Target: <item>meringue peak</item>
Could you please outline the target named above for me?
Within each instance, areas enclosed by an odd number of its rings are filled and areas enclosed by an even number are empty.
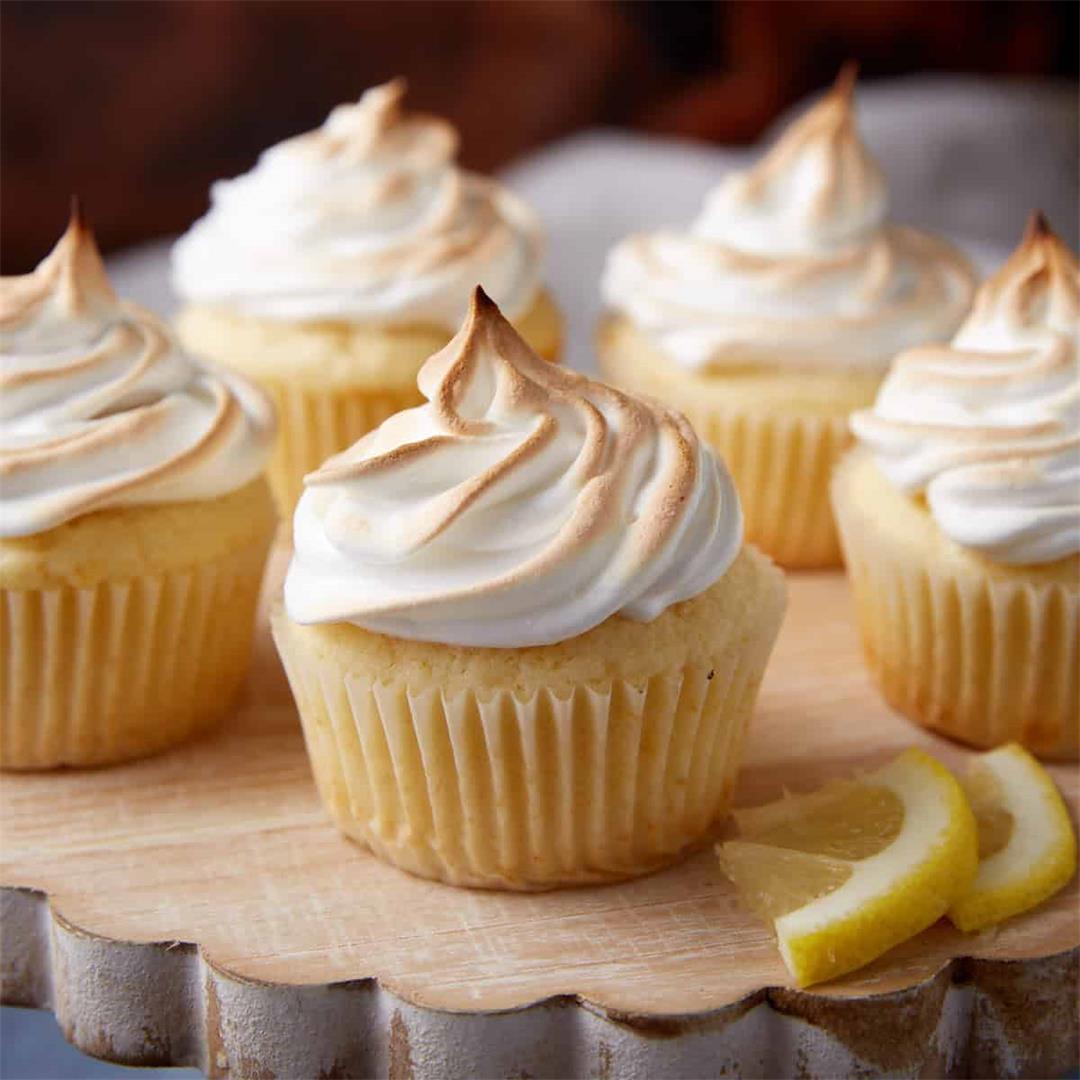
[[[852,416],[854,434],[872,450],[883,472],[902,492],[924,493],[931,513],[946,536],[1003,564],[1048,563],[1080,551],[1080,269],[1075,254],[1057,237],[1040,214],[1033,215],[1018,247],[1000,269],[978,291],[971,314],[949,345],[925,346],[899,354],[872,407]]]
[[[403,116],[403,105],[408,89],[408,82],[403,76],[397,76],[384,83],[365,89],[358,102],[358,112],[369,117],[376,126],[386,129]]]
[[[390,164],[416,168],[435,167],[454,159],[458,149],[458,134],[444,119],[425,114],[407,112],[404,104],[407,91],[407,81],[400,77],[367,89],[357,101],[335,106],[320,127],[285,142],[267,153],[299,151],[309,153],[326,160],[340,158],[357,165],[385,160]]]
[[[1039,237],[1053,236],[1053,231],[1043,211],[1037,209],[1032,211],[1025,226],[1023,241]]]
[[[968,343],[977,334],[981,339],[989,327],[1008,329],[1012,335],[1045,332],[1055,332],[1075,337],[1080,316],[1080,265],[1074,252],[1053,230],[1042,213],[1036,210],[1030,217],[1019,245],[996,273],[986,280],[976,293],[971,314],[957,335],[956,344]],[[1004,347],[1011,347],[1016,342],[1008,341]]]
[[[245,315],[289,322],[324,320],[361,324],[434,326],[451,333],[459,326],[475,282],[483,281],[512,318],[523,315],[538,296],[543,249],[541,224],[532,210],[496,181],[465,171],[457,165],[458,133],[445,119],[406,109],[406,80],[397,78],[366,90],[359,100],[335,107],[320,127],[266,149],[251,172],[213,184],[210,210],[174,247],[174,283],[186,300],[224,305]]]
[[[694,230],[698,234],[752,254],[770,256],[799,255],[835,251],[866,240],[883,224],[888,208],[887,188],[882,170],[861,139],[855,118],[854,85],[857,68],[845,64],[832,88],[789,127],[751,169],[728,176],[710,196]]]
[[[402,119],[404,113],[403,104],[407,89],[406,81],[402,78],[396,78],[386,83],[369,88],[363,92],[357,102],[339,105],[330,112],[321,129],[330,134],[346,135],[355,134],[373,138],[387,131]]]
[[[50,253],[28,274],[0,278],[0,332],[17,334],[30,323],[48,315],[42,309],[48,305],[52,315],[75,319],[90,317],[103,307],[117,302],[92,231],[82,216],[77,199],[73,199],[68,226]]]
[[[54,249],[31,274],[0,279],[0,471],[3,481],[0,537],[39,534],[89,512],[121,506],[212,498],[245,485],[262,471],[273,436],[273,411],[260,392],[234,376],[210,371],[180,351],[164,323],[150,312],[116,298],[90,230],[74,208],[69,226]]]
[[[883,372],[897,352],[919,343],[949,340],[968,312],[976,278],[966,259],[942,239],[886,220],[888,198],[884,175],[858,135],[854,103],[855,64],[846,64],[824,96],[788,128],[755,166],[727,175],[707,197],[702,213],[688,231],[663,230],[626,237],[608,256],[602,287],[606,303],[651,338],[671,360],[693,370],[750,364],[861,368]]]
[[[741,547],[742,517],[732,479],[682,416],[655,402],[642,400],[538,358],[481,288],[474,290],[465,323],[447,346],[429,359],[417,380],[428,403],[397,413],[306,479],[294,522],[295,555],[284,586],[287,611],[297,622],[347,621],[394,636],[477,646],[516,647],[553,643],[581,634],[616,613],[647,621],[669,606],[703,591],[723,574]]]
[[[849,59],[840,68],[829,94],[841,97],[850,103],[853,99],[855,86],[858,79],[860,65],[858,61]]]
[[[483,414],[490,404],[490,398],[498,393],[504,400],[517,402],[529,397],[528,387],[533,379],[544,380],[554,374],[556,378],[566,373],[537,356],[481,286],[477,286],[472,294],[469,311],[461,328],[446,346],[427,360],[418,374],[418,388],[432,403],[448,426],[458,427]],[[487,366],[486,378],[477,378],[477,367]],[[487,396],[483,401],[477,397],[481,387]]]

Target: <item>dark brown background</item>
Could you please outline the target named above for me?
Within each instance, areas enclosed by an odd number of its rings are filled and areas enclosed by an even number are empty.
[[[0,7],[0,137],[0,258],[5,272],[25,271],[43,255],[61,227],[69,194],[79,192],[106,250],[182,229],[204,209],[209,182],[247,169],[262,147],[321,122],[331,106],[396,73],[409,76],[412,105],[446,114],[461,128],[465,163],[489,170],[552,138],[595,124],[613,124],[734,143],[754,140],[781,109],[828,82],[845,57],[858,57],[866,79],[924,70],[1076,76],[1077,7],[1076,3],[880,0],[697,3],[416,0],[409,2],[162,0],[152,2],[5,0]]]

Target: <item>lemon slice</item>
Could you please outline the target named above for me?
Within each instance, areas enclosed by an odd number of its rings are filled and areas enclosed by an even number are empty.
[[[1034,907],[1060,890],[1071,878],[1077,866],[1076,839],[1064,802],[1047,771],[1025,750],[1013,742],[974,759],[963,781],[974,811],[978,828],[980,866],[972,886],[950,908],[949,917],[959,929],[969,932],[979,930]]]
[[[977,869],[977,837],[975,820],[962,787],[945,767],[921,750],[908,750],[878,770],[847,781],[833,781],[817,791],[734,813],[741,838],[717,846],[721,865],[749,907],[772,925],[785,964],[801,987],[833,978],[861,967],[938,920],[970,886]]]

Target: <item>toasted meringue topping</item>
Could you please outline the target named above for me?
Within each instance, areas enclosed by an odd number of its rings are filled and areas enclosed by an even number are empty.
[[[250,173],[212,185],[212,210],[175,244],[173,256],[174,285],[187,300],[223,304],[258,317],[291,321],[328,319],[359,323],[437,325],[452,331],[462,320],[472,288],[481,281],[512,318],[525,313],[538,292],[542,245],[538,220],[528,206],[493,181],[461,170],[456,164],[457,134],[443,119],[402,111],[405,82],[399,79],[367,91],[357,103],[336,107],[321,127],[266,150]]]
[[[845,68],[832,91],[794,124],[754,168],[727,176],[707,199],[703,212],[688,233],[668,231],[630,236],[610,252],[603,282],[605,301],[655,339],[674,361],[694,369],[715,365],[770,364],[833,365],[883,370],[899,349],[922,342],[947,340],[966,313],[975,281],[965,258],[942,241],[916,230],[886,223],[887,193],[882,171],[863,145],[856,127],[852,91],[854,68]]]
[[[90,511],[119,506],[210,498],[239,488],[257,476],[264,467],[274,427],[272,409],[260,393],[240,379],[210,371],[179,352],[166,327],[150,313],[115,297],[91,234],[76,214],[53,251],[29,275],[0,278],[0,536],[11,537],[40,533]]]
[[[288,615],[300,623],[346,621],[393,636],[472,646],[521,647],[557,642],[583,633],[616,613],[647,622],[674,603],[695,596],[724,575],[742,543],[742,512],[729,475],[680,414],[640,400],[538,359],[479,288],[465,324],[446,347],[427,361],[417,382],[428,403],[399,413],[308,477],[294,520],[295,553],[284,587]]]
[[[1034,215],[1019,249],[979,291],[970,315],[949,346],[917,348],[899,355],[872,408],[853,415],[852,430],[872,450],[887,477],[905,493],[923,493],[937,523],[950,538],[1001,563],[1026,565],[1053,561],[1080,551],[1080,264],[1066,245],[1050,231],[1041,215]]]

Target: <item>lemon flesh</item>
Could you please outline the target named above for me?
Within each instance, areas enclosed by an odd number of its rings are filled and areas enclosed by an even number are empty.
[[[973,884],[950,906],[949,917],[961,931],[974,932],[1028,910],[1057,893],[1073,876],[1077,863],[1076,838],[1064,802],[1048,772],[1025,750],[1014,742],[973,759],[964,782],[978,825],[980,863]]]
[[[783,959],[800,987],[843,975],[865,965],[938,920],[971,885],[977,866],[977,828],[965,792],[947,769],[923,751],[909,750],[878,770],[851,781],[835,781],[810,794],[793,797],[734,814],[741,838],[718,846],[720,864],[748,906],[772,926]]]

